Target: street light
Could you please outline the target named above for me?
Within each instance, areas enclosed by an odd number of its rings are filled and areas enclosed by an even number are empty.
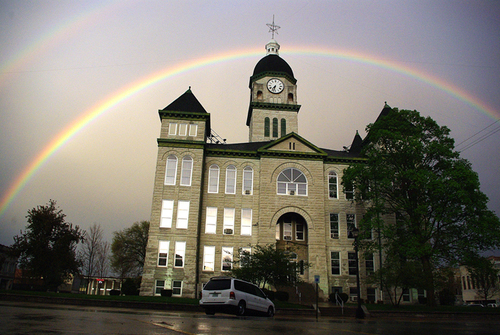
[[[361,306],[360,283],[359,268],[358,247],[358,244],[359,230],[357,227],[353,227],[353,229],[349,232],[349,236],[347,237],[354,238],[354,244],[353,242],[355,252],[356,264],[356,270],[357,292],[357,301],[356,318],[361,319],[363,319],[365,315],[363,310]]]

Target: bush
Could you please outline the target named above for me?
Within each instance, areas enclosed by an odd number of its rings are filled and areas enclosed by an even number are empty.
[[[139,295],[140,279],[141,278],[126,278],[122,286],[122,291],[124,295]]]
[[[349,297],[348,296],[346,293],[339,293],[339,300],[340,300],[345,303],[347,302]],[[331,293],[329,296],[329,301],[333,303],[336,303],[336,300],[335,293]]]
[[[120,290],[112,289],[113,290],[109,290],[111,291],[109,292],[111,296],[119,296],[120,294]]]
[[[267,289],[264,289],[262,290],[270,300],[274,301],[275,299],[275,292]]]
[[[282,301],[285,302],[289,300],[289,293],[284,291],[276,291],[274,295],[276,300]]]
[[[171,289],[162,289],[161,292],[161,296],[164,297],[171,297],[173,292],[173,290]]]
[[[448,289],[444,289],[438,293],[440,305],[454,305],[455,303],[456,298],[454,293],[450,290]]]

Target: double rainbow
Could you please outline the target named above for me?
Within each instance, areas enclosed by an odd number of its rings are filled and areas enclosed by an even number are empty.
[[[213,55],[181,63],[164,69],[123,87],[81,114],[79,117],[57,134],[18,176],[0,199],[0,217],[4,214],[8,207],[33,176],[43,165],[46,161],[83,129],[94,121],[100,116],[109,111],[130,97],[160,82],[185,73],[211,65],[248,58],[260,59],[263,55],[262,47],[257,49],[237,50]],[[347,50],[338,50],[306,46],[287,48],[286,55],[294,55],[331,58],[371,65],[405,75],[445,92],[469,105],[475,109],[495,119],[500,119],[500,113],[494,110],[464,90],[439,78],[394,62]]]

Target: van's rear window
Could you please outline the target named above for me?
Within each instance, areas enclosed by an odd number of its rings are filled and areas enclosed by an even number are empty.
[[[221,279],[219,280],[212,280],[207,283],[204,288],[204,290],[223,290],[230,289],[231,285],[231,279]]]

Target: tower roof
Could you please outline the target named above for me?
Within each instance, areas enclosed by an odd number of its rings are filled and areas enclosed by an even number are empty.
[[[191,91],[190,87],[186,92],[179,97],[162,110],[160,111],[188,112],[193,113],[207,113],[204,108]]]
[[[261,59],[254,68],[253,77],[261,76],[267,73],[282,73],[287,75],[294,79],[294,75],[292,70],[286,61],[282,59],[279,55],[275,54],[269,54]]]

